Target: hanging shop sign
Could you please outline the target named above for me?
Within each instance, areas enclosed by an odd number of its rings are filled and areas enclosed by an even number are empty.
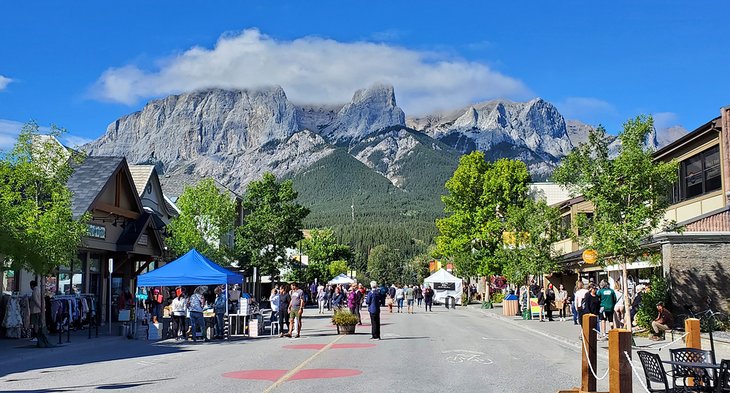
[[[103,226],[91,224],[88,224],[87,231],[87,235],[90,237],[105,240],[106,236],[106,228]]]
[[[582,258],[585,263],[588,264],[594,264],[596,263],[598,259],[598,255],[596,251],[592,249],[586,249],[582,254]]]

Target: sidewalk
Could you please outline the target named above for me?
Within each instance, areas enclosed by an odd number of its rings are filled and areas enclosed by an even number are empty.
[[[574,325],[572,317],[561,323],[556,316],[554,322],[539,322],[539,320],[524,320],[520,317],[503,316],[501,306],[490,309],[482,309],[478,303],[465,307],[468,311],[481,313],[487,317],[505,322],[517,328],[526,330],[580,350],[581,346],[580,335],[580,325]],[[672,342],[671,335],[667,333],[667,339],[663,341],[653,341],[646,337],[634,335],[635,344],[634,351],[641,350],[646,350],[659,353],[663,357],[668,357],[668,348],[685,347],[682,338],[684,332],[675,332],[674,337],[675,342]],[[719,337],[714,337],[715,350],[717,359],[730,358],[730,342],[724,334]],[[598,341],[599,356],[607,358],[608,341]],[[710,343],[708,334],[702,334],[701,344],[703,349],[710,349]]]

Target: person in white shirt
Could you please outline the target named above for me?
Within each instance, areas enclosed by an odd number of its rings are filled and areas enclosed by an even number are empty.
[[[317,288],[317,300],[319,308],[319,314],[323,314],[327,303],[326,297],[326,293],[323,285],[319,285]]]
[[[574,292],[574,302],[577,312],[578,320],[578,324],[582,324],[582,317],[584,313],[583,306],[583,301],[585,297],[588,292],[588,290],[583,287],[583,283],[580,279],[576,282],[576,286]]]
[[[404,290],[400,284],[396,288],[395,295],[397,306],[397,312],[400,313],[402,312],[404,297],[405,299],[405,294]]]
[[[178,287],[175,292],[176,296],[173,300],[171,306],[173,322],[173,334],[176,340],[187,340],[185,336],[187,331],[186,321],[187,323],[187,300],[182,289]]]

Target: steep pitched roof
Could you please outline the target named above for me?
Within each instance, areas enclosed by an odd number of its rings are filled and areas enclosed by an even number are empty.
[[[85,158],[82,163],[76,166],[73,173],[69,178],[67,185],[72,195],[72,202],[71,206],[74,219],[81,217],[84,213],[88,211],[91,205],[107,183],[109,179],[126,160],[122,157],[94,157],[90,156]]]
[[[154,165],[129,165],[130,172],[137,191],[140,196],[144,193],[146,185],[149,181],[151,176],[154,169]]]

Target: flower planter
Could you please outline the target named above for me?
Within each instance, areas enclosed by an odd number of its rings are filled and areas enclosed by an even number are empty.
[[[356,325],[337,325],[337,333],[342,335],[349,334],[354,334]]]

